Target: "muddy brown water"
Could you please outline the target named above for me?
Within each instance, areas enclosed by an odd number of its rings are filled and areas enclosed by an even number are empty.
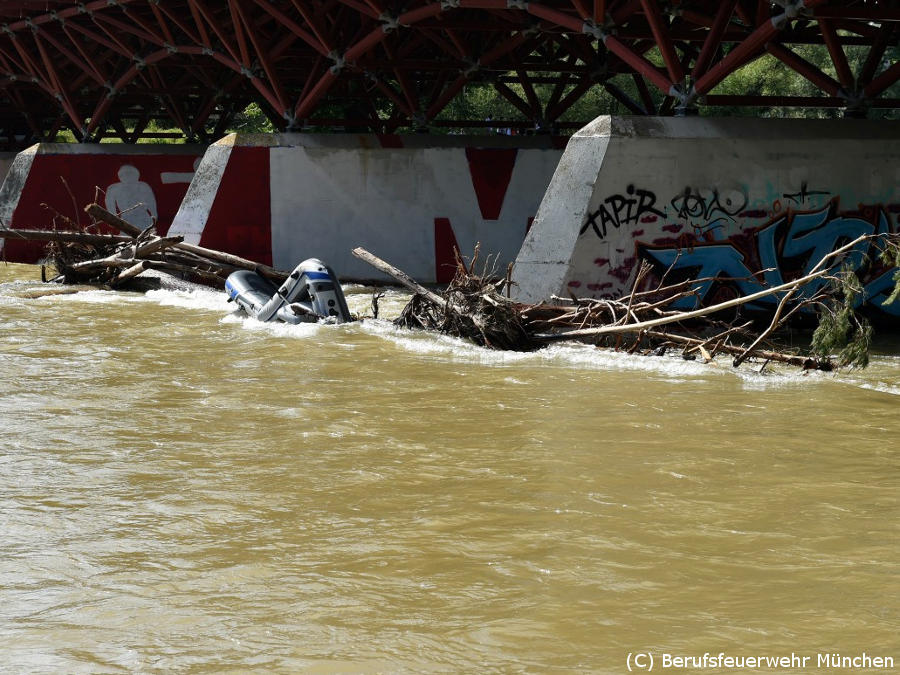
[[[900,656],[900,356],[881,353],[866,372],[804,375],[780,368],[764,375],[666,358],[641,358],[564,345],[533,355],[495,354],[446,338],[401,332],[383,320],[348,326],[271,327],[233,316],[222,292],[157,290],[143,295],[92,290],[44,295],[37,268],[0,265],[0,528],[0,672],[592,672],[627,673],[628,654],[679,655],[812,655],[823,654]],[[368,311],[370,290],[348,288],[351,310]],[[392,292],[381,306],[396,315],[406,297]]]

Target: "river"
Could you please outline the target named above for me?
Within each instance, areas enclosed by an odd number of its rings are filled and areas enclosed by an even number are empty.
[[[900,356],[876,353],[868,370],[834,374],[731,368],[727,361],[708,364],[610,353],[583,346],[559,346],[533,354],[493,353],[449,338],[405,332],[382,320],[339,326],[268,326],[232,315],[225,294],[207,290],[153,291],[146,294],[52,288],[39,283],[39,268],[0,264],[0,476],[0,672],[623,673],[635,658],[701,654],[770,655],[862,654],[900,657]],[[351,311],[369,312],[371,290],[348,288]],[[381,303],[385,315],[396,315],[407,296],[392,291]],[[813,672],[764,668],[754,672]]]

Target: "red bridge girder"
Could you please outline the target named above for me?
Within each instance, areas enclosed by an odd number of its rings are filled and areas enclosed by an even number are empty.
[[[871,107],[900,108],[900,100],[889,95],[900,76],[896,54],[900,30],[900,0],[377,0],[97,0],[79,3],[47,0],[17,0],[0,3],[0,135],[43,138],[69,127],[79,139],[94,140],[110,135],[133,141],[145,134],[150,121],[162,120],[189,138],[209,139],[223,133],[239,110],[256,100],[279,129],[331,126],[386,132],[432,126],[513,126],[547,129],[567,125],[560,118],[593,87],[600,87],[637,115],[689,112],[711,105],[838,107],[860,115]],[[730,74],[767,53],[816,86],[815,95],[793,91],[717,93],[715,88]],[[489,121],[448,117],[444,110],[468,84],[490,86],[520,114],[519,119]],[[829,65],[822,69],[799,52],[810,43],[827,50]]]

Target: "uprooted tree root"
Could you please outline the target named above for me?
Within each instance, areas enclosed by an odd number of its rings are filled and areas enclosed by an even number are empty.
[[[456,274],[444,293],[442,305],[435,304],[432,299],[418,293],[414,294],[394,324],[407,328],[434,330],[446,334],[465,338],[478,345],[501,350],[530,351],[540,347],[541,343],[533,338],[526,327],[520,305],[509,300],[498,292],[498,283],[485,276],[473,273],[459,260]]]
[[[469,267],[458,259],[455,278],[441,295],[426,289],[401,271],[361,248],[352,253],[411,289],[415,293],[395,323],[401,327],[439,331],[493,349],[531,351],[560,341],[578,341],[632,353],[659,355],[677,349],[683,358],[710,361],[719,354],[730,354],[735,368],[748,361],[761,362],[760,372],[771,361],[806,369],[831,370],[837,365],[866,366],[871,330],[852,313],[853,295],[847,292],[847,272],[834,272],[842,257],[870,236],[861,237],[826,255],[808,274],[783,284],[693,311],[678,311],[670,308],[680,299],[693,298],[703,279],[638,291],[648,269],[640,268],[631,293],[618,299],[553,298],[553,302],[531,305],[514,302],[508,297],[511,284],[509,270],[505,279],[498,280],[486,270],[477,275],[474,270],[477,251]],[[778,344],[775,337],[802,308],[818,307],[820,316],[841,318],[824,329],[833,338],[829,341],[819,340],[820,345],[845,347],[835,362],[829,351],[815,345],[805,354]],[[780,299],[769,323],[761,329],[757,322],[734,318],[729,323],[722,320],[723,312],[738,316],[737,308],[772,294]],[[813,282],[824,278],[832,281],[807,297],[801,292]],[[898,242],[881,237],[881,241],[896,251]]]

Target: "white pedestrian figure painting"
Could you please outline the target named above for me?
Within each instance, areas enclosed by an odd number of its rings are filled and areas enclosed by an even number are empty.
[[[120,182],[111,184],[106,191],[105,205],[107,210],[113,213],[124,213],[123,217],[129,222],[138,227],[144,229],[152,225],[158,216],[156,199],[151,186],[140,180],[140,171],[132,165],[126,164],[119,167],[118,176]]]

